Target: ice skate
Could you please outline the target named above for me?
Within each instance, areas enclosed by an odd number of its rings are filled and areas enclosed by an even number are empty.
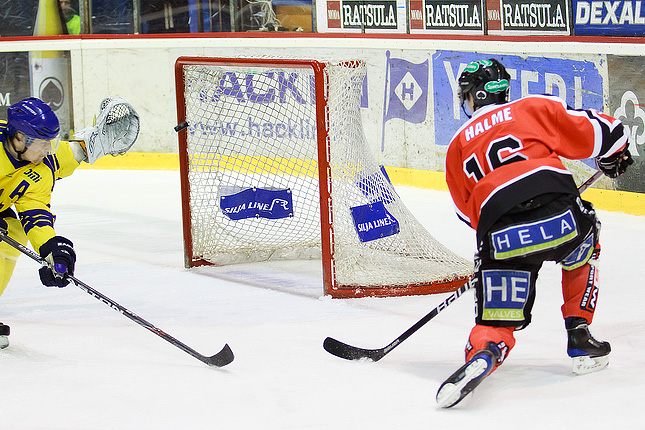
[[[465,364],[448,378],[441,386],[438,391],[436,398],[438,405],[443,408],[449,408],[457,404],[467,395],[477,387],[493,370],[497,361],[501,355],[499,348],[494,342],[488,342],[487,348],[479,351]]]
[[[582,318],[574,317],[567,320],[566,324],[568,337],[567,353],[573,360],[572,372],[576,374],[585,374],[597,371],[606,367],[609,362],[609,354],[611,350],[609,342],[599,341],[592,336],[589,330],[589,326],[586,320]]]
[[[9,326],[2,323],[0,323],[0,349],[2,349],[8,347],[9,343],[8,337],[10,333],[10,328]]]

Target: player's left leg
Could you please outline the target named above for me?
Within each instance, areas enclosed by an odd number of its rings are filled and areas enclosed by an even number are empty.
[[[0,296],[4,292],[12,276],[20,252],[3,241],[0,244]],[[27,238],[19,221],[15,217],[7,216],[5,220],[8,226],[8,235],[23,245],[27,245]],[[9,343],[8,338],[10,331],[9,326],[0,322],[0,349],[7,347]]]
[[[567,353],[573,360],[573,372],[577,374],[589,373],[602,369],[608,365],[608,356],[611,350],[610,343],[596,340],[589,331],[589,326],[593,320],[598,297],[598,262],[600,254],[600,245],[598,241],[598,236],[600,225],[595,218],[595,213],[578,218],[581,228],[587,227],[587,234],[584,240],[560,263],[562,267],[562,290],[564,302],[561,308],[568,336]]]
[[[573,359],[573,372],[577,374],[583,374],[600,370],[608,365],[608,357],[611,350],[609,342],[595,340],[589,330],[589,326],[592,322],[598,297],[598,268],[597,261],[600,247],[596,246],[596,251],[590,260],[582,266],[573,270],[567,270],[563,265],[562,274],[562,286],[564,302],[561,309],[564,319],[568,337],[567,350],[568,355]]]
[[[13,273],[17,259],[21,253],[13,247],[2,241],[0,243],[0,296],[6,288]],[[17,219],[8,216],[5,220],[8,226],[8,236],[26,246],[27,242],[27,238],[20,223]]]

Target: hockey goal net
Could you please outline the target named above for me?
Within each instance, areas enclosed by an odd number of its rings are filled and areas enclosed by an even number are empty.
[[[175,64],[178,121],[186,128],[179,132],[179,144],[185,259],[186,267],[205,265],[224,265],[283,259],[322,259],[324,293],[333,297],[392,296],[453,291],[465,282],[472,272],[472,264],[443,246],[417,221],[400,199],[385,172],[371,153],[362,128],[360,100],[366,69],[362,61],[332,62],[286,59],[180,57]]]

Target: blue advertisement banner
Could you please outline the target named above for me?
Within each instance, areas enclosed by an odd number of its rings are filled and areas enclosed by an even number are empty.
[[[418,64],[413,63],[403,59],[389,57],[391,52],[387,50],[386,87],[390,91],[387,95],[387,101],[384,118],[384,122],[394,118],[400,118],[411,123],[422,123],[426,118],[428,82],[428,61]]]
[[[552,94],[565,99],[569,106],[580,109],[593,108],[603,110],[603,79],[595,62],[543,57],[524,57],[512,55],[496,55],[466,52],[446,51],[437,51],[432,58],[433,76],[435,141],[437,145],[448,145],[454,134],[467,119],[460,105],[457,90],[457,80],[466,65],[472,61],[496,58],[504,65],[511,76],[511,101],[531,94]]]
[[[399,223],[387,210],[382,201],[378,201],[371,204],[354,207],[351,208],[351,212],[354,222],[355,228],[361,242],[366,242],[393,235],[400,232]]]
[[[596,35],[609,36],[613,35],[636,36],[641,36],[645,35],[645,8],[642,1],[621,0],[613,1],[605,1],[573,0],[574,20],[574,33],[577,35]]]
[[[258,218],[277,219],[291,217],[293,216],[292,194],[290,189],[274,189],[248,188],[234,194],[220,197],[220,208],[226,217],[232,220],[238,220],[250,218]]]

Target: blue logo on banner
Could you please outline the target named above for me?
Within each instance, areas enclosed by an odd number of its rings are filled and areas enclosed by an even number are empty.
[[[417,64],[401,59],[395,58],[390,58],[390,52],[386,51],[387,58],[386,87],[389,85],[388,102],[385,112],[384,121],[394,118],[400,118],[412,123],[420,123],[424,121],[426,117],[428,84],[429,64],[427,60],[423,63]]]
[[[559,245],[573,239],[577,236],[577,225],[575,219],[570,209],[562,213],[550,218],[530,223],[516,225],[497,231],[491,233],[491,240],[494,250],[494,258],[499,260],[522,256],[548,249],[554,248]]]
[[[220,197],[220,208],[226,217],[232,220],[239,220],[249,218],[256,218],[279,219],[293,216],[292,194],[290,189],[278,189],[280,190],[257,188],[248,188],[237,193]]]
[[[350,208],[356,230],[361,242],[366,242],[393,235],[398,234],[400,230],[398,221],[387,211],[382,201],[378,201],[371,204],[354,207]]]
[[[523,310],[527,300],[530,289],[531,272],[525,271],[496,270],[483,270],[482,275],[484,294],[484,304],[483,319],[488,320],[513,321],[520,321],[524,319]]]

